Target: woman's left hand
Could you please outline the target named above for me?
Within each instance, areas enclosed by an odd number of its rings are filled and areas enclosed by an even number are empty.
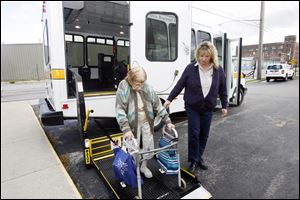
[[[175,125],[171,123],[168,123],[167,126],[167,127],[170,131],[172,128],[175,128]]]
[[[223,108],[222,107],[221,113],[222,111],[222,115],[220,116],[224,117],[227,116],[228,112],[227,109]]]

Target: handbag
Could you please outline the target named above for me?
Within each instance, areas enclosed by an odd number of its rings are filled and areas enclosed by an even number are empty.
[[[124,182],[127,185],[131,187],[133,188],[131,189],[136,189],[137,187],[137,178],[136,167],[133,156],[127,152],[122,148],[118,148],[120,147],[113,149],[115,156],[113,163],[113,168],[116,179],[117,179]],[[143,184],[143,180],[141,180],[141,184]]]
[[[179,166],[177,154],[175,149],[173,148],[171,148],[167,150],[159,153],[156,156],[158,162],[163,169],[166,173],[167,174],[177,174],[179,169]],[[162,135],[159,141],[159,147],[161,148],[166,146],[170,144],[171,140],[163,136]]]

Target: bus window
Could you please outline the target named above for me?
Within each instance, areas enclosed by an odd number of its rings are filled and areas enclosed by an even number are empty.
[[[176,46],[177,42],[177,25],[173,23],[170,23],[169,26],[169,30],[170,46],[170,60],[175,60],[177,56],[176,53],[177,55],[177,50]]]
[[[151,13],[147,15],[146,22],[146,56],[148,60],[153,61],[172,61],[176,60],[177,56],[177,51],[178,47],[177,40],[178,33],[177,22],[177,18],[174,14],[166,13]]]
[[[88,36],[87,39],[87,65],[90,67],[97,67],[99,66],[98,59],[98,55],[100,54],[109,55],[113,55],[113,41],[112,39],[100,38]]]
[[[49,50],[48,35],[48,24],[46,19],[44,30],[43,37],[44,53],[44,58],[45,60],[44,59],[46,66],[49,62]]]
[[[222,56],[223,55],[222,48],[223,44],[222,43],[222,38],[220,37],[216,37],[218,38],[214,38],[213,41],[214,44],[218,53],[218,57],[219,65],[223,67],[223,66],[222,59],[223,61]]]
[[[196,45],[197,47],[196,42],[196,38],[195,31],[193,28],[191,31],[191,60],[192,62],[195,58],[195,55]]]
[[[201,31],[197,31],[197,36],[198,42],[197,47],[201,42],[206,41],[210,41],[211,43],[211,35],[207,32]]]
[[[119,62],[123,62],[125,61],[127,65],[129,63],[128,58],[129,56],[129,41],[122,40],[118,40],[117,43],[117,61]],[[126,46],[127,44],[128,46]]]
[[[84,66],[84,40],[83,36],[78,35],[66,34],[65,33],[66,51],[66,57],[67,65],[71,65],[73,67],[80,67]]]

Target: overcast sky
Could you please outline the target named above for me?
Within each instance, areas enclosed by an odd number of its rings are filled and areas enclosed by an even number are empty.
[[[232,37],[243,37],[243,44],[257,44],[259,40],[259,21],[250,21],[252,20],[260,20],[260,1],[246,1],[234,2],[228,1],[224,2],[212,1],[200,1],[196,2],[193,2],[193,15],[200,19],[203,19],[203,24],[209,24],[212,28],[222,30]],[[42,1],[26,2],[20,2],[16,1],[12,2],[5,1],[1,1],[1,43],[37,43],[42,41],[42,25],[41,21],[42,11]],[[299,41],[299,1],[278,1],[280,2],[265,1],[265,23],[263,39],[264,43],[279,42],[283,42],[285,35],[297,35],[297,41]]]
[[[193,2],[193,8],[193,16],[198,16],[203,19],[209,19],[211,22],[211,27],[215,29],[220,29],[233,37],[243,37],[243,44],[258,44],[259,40],[259,21],[254,21],[260,19],[260,15],[261,1],[234,1],[236,2],[228,1],[199,1],[197,2]],[[265,1],[264,33],[263,38],[264,43],[279,42],[283,42],[286,35],[297,35],[297,42],[299,42],[299,1]]]

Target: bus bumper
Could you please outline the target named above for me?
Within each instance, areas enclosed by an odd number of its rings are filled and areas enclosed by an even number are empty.
[[[46,99],[40,99],[39,102],[39,108],[40,118],[43,125],[46,126],[62,125],[64,124],[63,113],[62,111],[54,111],[50,104],[49,103],[48,104]]]

